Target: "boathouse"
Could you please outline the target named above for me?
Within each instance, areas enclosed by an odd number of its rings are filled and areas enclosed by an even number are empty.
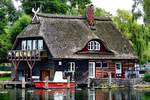
[[[72,79],[76,81],[77,83],[86,82],[88,78],[95,79],[99,79],[103,77],[107,77],[109,71],[112,75],[112,77],[124,77],[126,71],[133,69],[135,62],[138,58],[135,52],[131,46],[127,38],[120,32],[116,28],[113,24],[111,19],[106,17],[94,17],[92,8],[85,8],[85,16],[56,15],[52,14],[47,14],[39,13],[35,15],[32,21],[17,37],[13,47],[8,53],[8,59],[12,62],[13,66],[12,75],[12,80],[20,80],[24,76],[26,81],[31,81],[35,77],[43,81],[47,78],[50,80],[53,80],[55,71],[60,71],[64,72],[64,79],[68,75],[70,75]]]

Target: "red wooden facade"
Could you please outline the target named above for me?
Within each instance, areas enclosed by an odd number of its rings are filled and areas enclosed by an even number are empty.
[[[108,77],[108,72],[111,72],[113,78],[125,78],[125,72],[129,70],[133,70],[134,68],[134,62],[133,62],[129,61],[131,62],[125,61],[123,63],[123,59],[122,61],[120,61],[122,65],[122,74],[118,76],[116,73],[116,62],[117,62],[119,61],[115,61],[115,62],[110,60],[108,61],[109,67],[107,68],[96,68],[95,66],[95,77],[97,78]],[[100,62],[104,62],[102,61],[97,61]],[[104,61],[107,62],[107,60]],[[95,62],[97,62],[96,60]]]

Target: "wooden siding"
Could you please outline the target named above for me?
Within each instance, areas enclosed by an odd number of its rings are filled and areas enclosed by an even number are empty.
[[[112,76],[115,76],[116,72],[116,65],[115,67],[116,62],[121,62],[122,64],[122,75],[126,73],[125,72],[129,70],[133,70],[134,66],[134,62],[130,61],[131,62],[127,61],[129,62],[123,60],[121,61],[115,61],[109,62],[109,68],[102,68],[104,69],[100,68],[96,68],[96,78],[102,78],[102,73],[103,71],[103,76],[106,77],[108,76],[108,72],[111,72]]]

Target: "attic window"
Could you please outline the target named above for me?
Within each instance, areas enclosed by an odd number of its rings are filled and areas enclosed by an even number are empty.
[[[21,43],[21,50],[37,50],[38,49],[39,50],[43,50],[43,40],[22,40]]]
[[[100,43],[96,41],[90,41],[88,44],[88,50],[100,50]]]

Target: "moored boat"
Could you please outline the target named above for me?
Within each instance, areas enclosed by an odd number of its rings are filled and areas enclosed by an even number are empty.
[[[44,89],[53,88],[75,88],[75,86],[76,86],[74,81],[66,80],[68,79],[63,79],[63,75],[61,71],[56,71],[55,73],[54,80],[52,81],[34,81],[34,84],[36,88],[46,88]]]

